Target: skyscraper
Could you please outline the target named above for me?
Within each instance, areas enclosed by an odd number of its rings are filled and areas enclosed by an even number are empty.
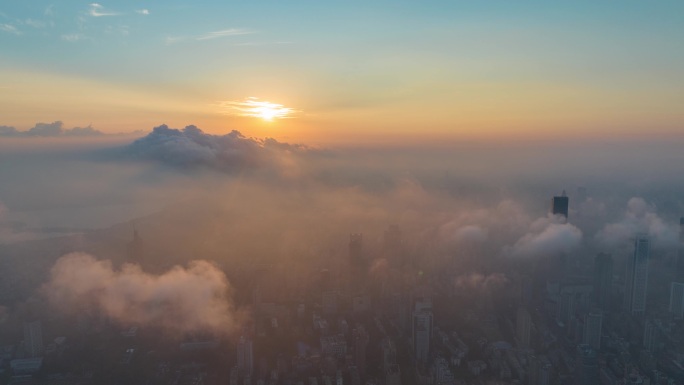
[[[251,339],[244,336],[241,336],[238,342],[237,347],[237,367],[241,374],[247,376],[251,376],[253,369],[253,345]]]
[[[431,306],[427,306],[428,302],[424,301],[416,303],[413,319],[412,338],[415,360],[423,364],[426,364],[429,358],[431,340],[433,325],[433,315],[431,310]]]
[[[612,291],[613,265],[612,255],[604,253],[599,253],[596,257],[594,261],[594,303],[602,310],[607,312],[610,308],[610,304]]]
[[[528,310],[520,306],[517,311],[516,324],[516,330],[518,346],[520,348],[529,348],[530,346],[531,329],[532,325],[531,317]]]
[[[24,343],[25,349],[28,355],[32,358],[39,357],[42,355],[44,346],[43,347],[42,332],[42,325],[41,321],[37,320],[36,321],[24,323]]]
[[[650,249],[650,242],[647,235],[640,234],[636,236],[634,246],[634,252],[627,259],[626,268],[627,266],[625,285],[625,292],[624,301],[625,309],[633,314],[643,314],[646,308],[646,303],[648,279],[648,268]]]
[[[675,319],[684,319],[684,283],[672,282],[671,285],[671,289],[669,307],[669,311]]]
[[[349,258],[351,264],[357,266],[363,263],[363,259],[362,250],[363,238],[361,233],[354,233],[350,235],[349,248]]]
[[[603,317],[601,313],[597,312],[593,312],[586,314],[584,323],[583,338],[583,343],[589,346],[595,350],[600,350],[601,343],[602,327],[602,321]]]
[[[569,203],[569,199],[564,190],[560,196],[555,196],[552,198],[551,211],[553,215],[561,215],[568,219]]]

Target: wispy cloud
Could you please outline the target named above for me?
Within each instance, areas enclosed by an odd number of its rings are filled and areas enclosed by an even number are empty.
[[[196,40],[206,40],[224,37],[232,36],[245,35],[254,33],[254,31],[243,29],[232,28],[234,29],[229,29],[211,32],[207,33],[207,34],[196,37]]]
[[[287,41],[278,41],[274,42],[246,42],[233,44],[236,46],[257,46],[276,45],[282,45],[293,44],[293,42]]]
[[[149,15],[150,13],[151,12],[147,9],[138,9],[140,10],[136,10],[135,12],[142,15]]]
[[[54,6],[52,5],[50,5],[46,7],[43,13],[44,15],[45,16],[50,17],[54,16],[54,9],[53,11]]]
[[[64,41],[71,42],[76,42],[81,40],[85,40],[86,37],[82,34],[77,33],[74,33],[70,34],[64,34],[59,37]]]
[[[228,115],[260,118],[266,120],[293,118],[293,114],[300,112],[290,107],[285,107],[284,105],[261,100],[255,97],[249,97],[241,101],[221,101],[215,104],[221,113]]]
[[[112,16],[116,16],[121,14],[119,13],[106,10],[104,8],[101,4],[97,3],[91,3],[88,12],[89,15],[95,17]]]
[[[256,31],[246,29],[236,28],[228,29],[210,32],[201,35],[187,36],[175,36],[166,38],[166,44],[169,45],[181,42],[190,40],[197,41],[201,41],[234,36],[238,36],[252,34],[256,33]]]
[[[31,18],[24,20],[24,24],[31,26],[31,27],[41,29],[39,28],[44,28],[48,25],[44,22],[39,20],[29,19]]]
[[[23,33],[19,30],[14,26],[10,24],[8,24],[0,23],[0,31],[1,31],[17,35],[21,35]]]

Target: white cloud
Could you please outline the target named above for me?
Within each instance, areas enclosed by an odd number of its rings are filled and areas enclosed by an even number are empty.
[[[223,30],[210,32],[202,35],[188,36],[171,36],[167,37],[165,41],[166,45],[170,45],[189,40],[194,40],[199,41],[210,40],[218,38],[234,36],[238,36],[256,33],[255,31],[244,29],[234,28]]]
[[[0,31],[1,31],[14,34],[16,35],[20,35],[23,33],[22,32],[12,25],[8,24],[1,24],[0,22]]]
[[[71,33],[73,34],[64,34],[59,37],[64,41],[71,42],[81,41],[80,40],[85,40],[85,36],[81,34],[75,33]]]
[[[195,40],[206,40],[224,37],[251,34],[255,33],[253,31],[244,29],[232,28],[234,29],[229,29],[217,31],[210,32],[206,34],[196,37]]]
[[[135,12],[142,15],[149,15],[150,13],[148,9],[139,9],[141,10],[136,10]]]
[[[24,24],[28,25],[35,28],[44,28],[46,27],[46,23],[42,21],[38,20],[30,19],[31,18],[24,20]]]
[[[94,17],[111,16],[116,16],[121,14],[119,13],[105,10],[103,6],[101,4],[97,3],[91,3],[88,12],[89,15]]]

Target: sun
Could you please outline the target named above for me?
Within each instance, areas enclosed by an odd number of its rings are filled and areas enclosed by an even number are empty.
[[[257,118],[267,122],[270,122],[279,119],[283,119],[292,118],[295,113],[300,112],[289,107],[285,107],[284,105],[267,101],[261,100],[255,97],[249,97],[242,101],[225,101],[218,103],[223,112],[227,114],[248,117]]]
[[[265,107],[260,107],[255,109],[255,114],[263,120],[266,121],[273,121],[273,119],[279,116],[279,110],[275,108],[269,107],[263,106]]]

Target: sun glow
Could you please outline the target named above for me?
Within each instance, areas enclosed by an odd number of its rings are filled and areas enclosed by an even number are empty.
[[[224,101],[219,104],[223,112],[232,115],[260,118],[265,121],[272,121],[278,119],[292,118],[292,115],[296,112],[293,108],[285,107],[284,105],[261,100],[255,97],[250,97],[242,101]]]

